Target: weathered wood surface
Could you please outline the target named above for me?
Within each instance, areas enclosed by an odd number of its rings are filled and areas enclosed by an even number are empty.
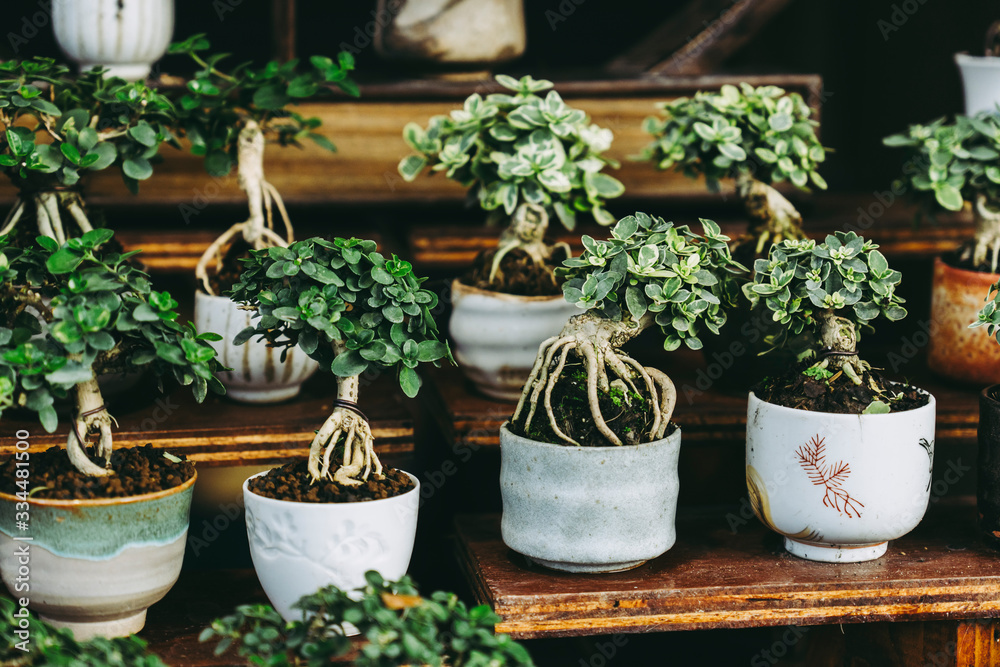
[[[336,392],[335,380],[328,374],[318,373],[305,384],[299,397],[285,403],[266,405],[243,404],[210,394],[203,404],[197,404],[186,387],[159,398],[151,384],[141,384],[120,400],[109,402],[109,409],[121,425],[114,432],[114,447],[140,446],[149,443],[187,457],[199,465],[261,465],[282,463],[307,456],[311,438],[331,411]],[[393,376],[381,376],[364,393],[364,409],[370,419],[377,452],[389,464],[414,452],[414,421]],[[63,417],[55,434],[46,434],[37,420],[5,411],[0,438],[0,458],[9,455],[14,451],[16,433],[23,429],[30,433],[30,452],[43,451],[54,445],[64,446],[69,428],[69,420]]]
[[[887,556],[872,562],[856,564],[823,564],[800,560],[782,551],[780,537],[753,521],[733,532],[726,521],[726,508],[701,510],[678,517],[676,545],[666,554],[632,571],[607,575],[573,575],[552,572],[530,564],[501,543],[498,515],[461,515],[456,521],[459,559],[479,601],[490,603],[502,620],[496,629],[520,638],[575,636],[610,633],[873,622],[992,618],[1000,616],[1000,556],[979,543],[975,531],[975,509],[972,501],[935,504],[915,532],[891,543]],[[967,630],[962,641],[969,645],[982,645],[983,639]]]

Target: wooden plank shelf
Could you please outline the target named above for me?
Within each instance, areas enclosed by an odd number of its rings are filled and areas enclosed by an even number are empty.
[[[896,621],[1000,618],[1000,560],[997,553],[978,543],[974,502],[970,499],[933,505],[921,525],[910,534],[891,543],[887,555],[873,562],[853,564],[825,564],[801,560],[782,551],[781,538],[753,520],[734,533],[726,523],[726,508],[702,509],[678,516],[676,544],[666,554],[632,571],[601,575],[574,575],[545,570],[508,549],[501,540],[499,515],[460,515],[456,520],[458,558],[479,601],[489,603],[502,619],[495,629],[521,639],[661,631]]]
[[[110,412],[118,419],[119,428],[114,431],[115,447],[141,446],[150,443],[186,457],[201,466],[269,465],[306,457],[311,439],[331,410],[336,393],[335,380],[327,374],[318,374],[304,384],[300,397],[283,403],[263,405],[244,404],[210,394],[203,404],[197,404],[186,387],[160,397],[151,385],[143,383],[109,405]],[[414,454],[414,419],[393,377],[382,375],[364,390],[364,408],[370,419],[377,453],[389,464]],[[14,434],[23,428],[31,434],[29,452],[43,451],[54,445],[64,446],[69,428],[68,419],[63,418],[55,434],[45,434],[38,422],[23,415],[4,413],[4,430],[9,436],[0,441],[0,457],[12,455],[15,443]]]

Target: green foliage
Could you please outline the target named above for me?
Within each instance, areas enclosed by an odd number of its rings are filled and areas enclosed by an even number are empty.
[[[271,667],[328,665],[331,659],[349,654],[353,643],[343,635],[342,622],[352,623],[367,641],[352,664],[362,667],[393,667],[399,665],[429,665],[435,667],[498,667],[516,665],[529,667],[533,664],[527,650],[505,635],[494,635],[493,626],[500,620],[486,604],[469,610],[453,593],[436,592],[428,598],[421,598],[407,575],[397,582],[387,582],[374,570],[366,574],[367,585],[357,590],[358,597],[330,586],[301,598],[295,605],[303,611],[303,620],[286,624],[274,609],[265,605],[240,606],[234,614],[216,620],[201,635],[201,641],[219,640],[215,653],[220,656],[235,643],[241,656],[247,657],[252,664]]]
[[[411,264],[394,256],[388,260],[376,251],[375,241],[337,238],[332,241],[314,238],[297,242],[286,248],[274,247],[253,252],[232,292],[233,300],[257,308],[260,319],[237,336],[236,343],[241,344],[257,334],[273,345],[286,348],[296,345],[338,376],[349,377],[365,372],[369,367],[384,368],[399,367],[399,383],[408,396],[415,396],[421,384],[415,369],[420,362],[433,362],[452,357],[447,343],[438,340],[432,311],[439,303],[436,294],[420,287],[425,280],[413,276]],[[343,341],[348,351],[334,357],[332,342]]]
[[[566,281],[563,286],[565,298],[583,309],[594,309],[607,319],[621,321],[630,318],[637,323],[647,314],[654,317],[665,338],[664,347],[668,350],[677,349],[682,343],[693,349],[700,349],[704,343],[699,337],[702,327],[716,335],[727,320],[726,309],[734,305],[738,297],[737,276],[745,272],[745,268],[732,259],[728,246],[729,239],[712,220],[700,220],[706,233],[702,237],[685,226],[678,227],[657,217],[638,213],[620,220],[612,230],[612,237],[604,242],[583,235],[585,251],[580,257],[567,259],[559,273]]]
[[[805,190],[809,182],[823,190],[828,186],[817,170],[826,154],[816,135],[817,122],[810,119],[812,110],[797,93],[788,93],[776,86],[755,87],[742,82],[739,87],[724,84],[719,92],[699,92],[692,98],[682,98],[660,105],[664,118],[651,117],[646,119],[643,129],[655,137],[640,158],[653,161],[661,171],[672,168],[691,178],[705,177],[708,187],[716,192],[720,178],[746,173],[766,183],[790,182]]]
[[[153,160],[163,142],[178,145],[171,131],[175,121],[175,109],[167,98],[139,82],[130,83],[118,78],[105,78],[101,70],[92,70],[73,77],[67,68],[51,59],[35,58],[23,61],[13,60],[0,63],[0,122],[6,129],[0,136],[0,165],[15,184],[24,189],[42,190],[75,185],[83,174],[117,166],[130,190],[137,191],[139,182],[151,177]]]
[[[987,326],[988,335],[995,336],[998,342],[1000,342],[1000,282],[992,284],[986,298],[986,305],[980,310],[976,321],[969,325],[972,328]]]
[[[10,598],[0,597],[0,664],[28,667],[167,667],[157,656],[148,653],[145,641],[136,636],[115,639],[97,638],[82,642],[75,640],[69,630],[55,628],[30,614],[24,618],[14,616],[20,609]],[[18,648],[19,644],[27,648],[27,653]],[[30,639],[23,644],[25,635]]]
[[[0,410],[15,404],[37,413],[44,428],[50,433],[57,427],[57,414],[53,405],[55,398],[64,398],[73,387],[104,371],[126,368],[149,368],[159,376],[170,375],[182,385],[190,385],[197,400],[202,402],[209,388],[220,394],[225,390],[213,373],[222,369],[208,340],[219,340],[217,334],[198,334],[190,323],[186,326],[177,323],[176,303],[168,293],[153,291],[147,276],[126,261],[135,253],[103,253],[100,248],[114,235],[110,230],[95,230],[59,246],[51,237],[39,237],[36,245],[22,250],[9,245],[10,236],[0,237],[0,268],[6,276],[0,292],[0,306],[6,326],[0,326]]]
[[[215,177],[228,175],[236,162],[238,134],[248,121],[255,121],[261,128],[274,134],[279,144],[300,146],[307,138],[326,150],[335,151],[334,143],[316,131],[322,123],[318,118],[305,118],[287,108],[334,86],[353,96],[359,95],[358,86],[348,77],[354,66],[354,57],[348,52],[341,52],[336,60],[323,56],[313,56],[303,68],[297,58],[281,65],[273,60],[261,68],[254,68],[248,63],[239,64],[227,73],[217,67],[227,54],[204,55],[211,45],[204,35],[194,35],[186,40],[171,45],[169,53],[189,56],[200,68],[194,75],[177,101],[179,121],[194,154],[204,156],[206,170]]]
[[[575,228],[577,212],[590,213],[600,224],[612,224],[615,218],[603,208],[605,200],[620,196],[625,188],[616,178],[600,172],[608,165],[618,167],[617,163],[601,155],[611,147],[613,132],[591,124],[585,112],[567,106],[549,81],[496,75],[497,82],[515,94],[490,94],[485,99],[475,93],[466,100],[462,109],[452,111],[450,116],[433,116],[426,130],[414,123],[407,124],[403,132],[406,143],[417,153],[405,157],[399,164],[399,172],[405,180],[413,182],[428,165],[431,172],[441,172],[471,190],[484,210],[511,215],[520,203],[538,204],[555,213],[567,229]]]
[[[772,312],[773,320],[783,325],[788,333],[797,335],[805,331],[818,332],[821,311],[830,311],[859,325],[867,325],[881,315],[892,321],[900,320],[908,314],[901,305],[904,301],[894,293],[901,280],[900,272],[890,269],[884,256],[877,250],[878,246],[851,232],[827,236],[823,245],[811,240],[797,241],[787,240],[772,247],[768,258],[756,260],[753,282],[743,286],[744,293],[755,306],[762,300]]]
[[[936,205],[948,210],[960,211],[965,201],[973,202],[977,195],[983,195],[991,204],[1000,205],[1000,117],[991,112],[983,112],[973,117],[958,115],[950,123],[943,117],[927,125],[911,125],[907,132],[886,137],[882,142],[887,146],[904,148],[905,154],[902,179],[911,197],[928,209]]]
[[[823,367],[813,365],[802,371],[802,374],[819,381],[828,381],[834,374],[833,372]]]

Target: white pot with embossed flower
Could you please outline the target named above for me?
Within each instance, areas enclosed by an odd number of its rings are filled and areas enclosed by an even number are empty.
[[[808,560],[828,562],[857,562],[875,559],[885,554],[889,542],[913,530],[924,516],[930,497],[935,427],[935,398],[928,394],[928,403],[919,408],[883,414],[839,414],[807,411],[767,403],[750,392],[748,410],[746,468],[748,490],[755,513],[765,525],[784,536],[785,548],[792,554]]]
[[[415,486],[403,494],[384,499],[341,503],[294,502],[269,498],[249,490],[250,481],[268,472],[263,472],[248,479],[243,486],[247,527],[251,557],[262,587],[273,606],[286,621],[301,620],[301,612],[291,607],[301,597],[331,584],[348,591],[365,585],[364,572],[376,569],[386,580],[397,580],[406,573],[414,546],[419,502],[419,481],[412,474],[406,473]]]

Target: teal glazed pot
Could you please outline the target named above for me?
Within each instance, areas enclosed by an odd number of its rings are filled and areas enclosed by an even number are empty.
[[[0,575],[14,599],[29,598],[29,608],[52,625],[71,629],[79,641],[97,636],[110,637],[133,635],[144,627],[147,608],[164,597],[178,579],[183,559],[196,474],[180,486],[160,492],[122,498],[83,500],[28,499],[28,529],[16,530],[24,508],[17,509],[18,497],[0,492]]]

